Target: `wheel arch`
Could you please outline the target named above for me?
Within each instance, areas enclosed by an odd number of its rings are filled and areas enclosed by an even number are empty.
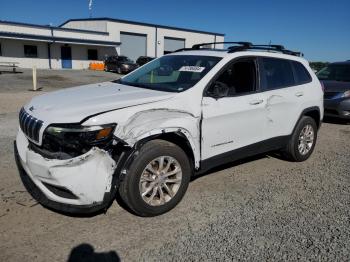
[[[193,143],[184,132],[179,129],[178,131],[163,132],[145,137],[136,142],[134,146],[135,148],[139,148],[141,147],[146,143],[152,140],[158,139],[167,141],[172,143],[180,147],[185,153],[189,159],[190,161],[191,167],[193,170],[197,167],[196,162],[200,160],[195,157],[194,149],[195,145]]]
[[[299,119],[303,116],[308,116],[314,119],[318,128],[320,128],[321,124],[321,113],[319,107],[315,107],[317,106],[313,107],[312,107],[304,109],[302,113],[300,118]]]
[[[303,110],[295,124],[293,130],[292,134],[293,133],[296,127],[300,120],[303,116],[307,116],[312,118],[315,120],[318,130],[320,127],[322,122],[321,119],[321,115],[320,108],[316,106],[313,107],[310,107]]]

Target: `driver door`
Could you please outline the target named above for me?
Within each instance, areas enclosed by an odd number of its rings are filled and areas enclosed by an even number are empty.
[[[239,59],[231,62],[215,77],[204,94],[202,102],[202,112],[203,116],[202,123],[202,161],[215,156],[218,157],[222,154],[260,142],[263,138],[264,114],[264,108],[266,103],[263,96],[259,91],[259,76],[256,58],[250,56],[249,58]]]

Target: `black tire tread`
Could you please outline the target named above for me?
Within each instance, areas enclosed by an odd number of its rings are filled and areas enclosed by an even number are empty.
[[[317,126],[315,121],[312,117],[306,116],[302,116],[300,120],[298,122],[288,143],[283,151],[283,155],[285,159],[290,161],[293,162],[300,162],[304,161],[309,158],[313,151],[317,140]],[[314,143],[313,147],[310,151],[306,156],[301,156],[295,148],[296,143],[298,143],[299,135],[300,132],[303,126],[308,123],[313,126],[314,130],[315,137],[314,138]]]

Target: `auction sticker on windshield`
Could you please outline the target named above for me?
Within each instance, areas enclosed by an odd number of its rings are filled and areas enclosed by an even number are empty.
[[[201,73],[205,68],[206,67],[192,66],[183,66],[177,71],[184,72],[192,72]]]

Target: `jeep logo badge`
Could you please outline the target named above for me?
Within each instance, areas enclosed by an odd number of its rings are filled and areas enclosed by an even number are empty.
[[[34,106],[32,106],[28,109],[31,111],[34,111]]]

